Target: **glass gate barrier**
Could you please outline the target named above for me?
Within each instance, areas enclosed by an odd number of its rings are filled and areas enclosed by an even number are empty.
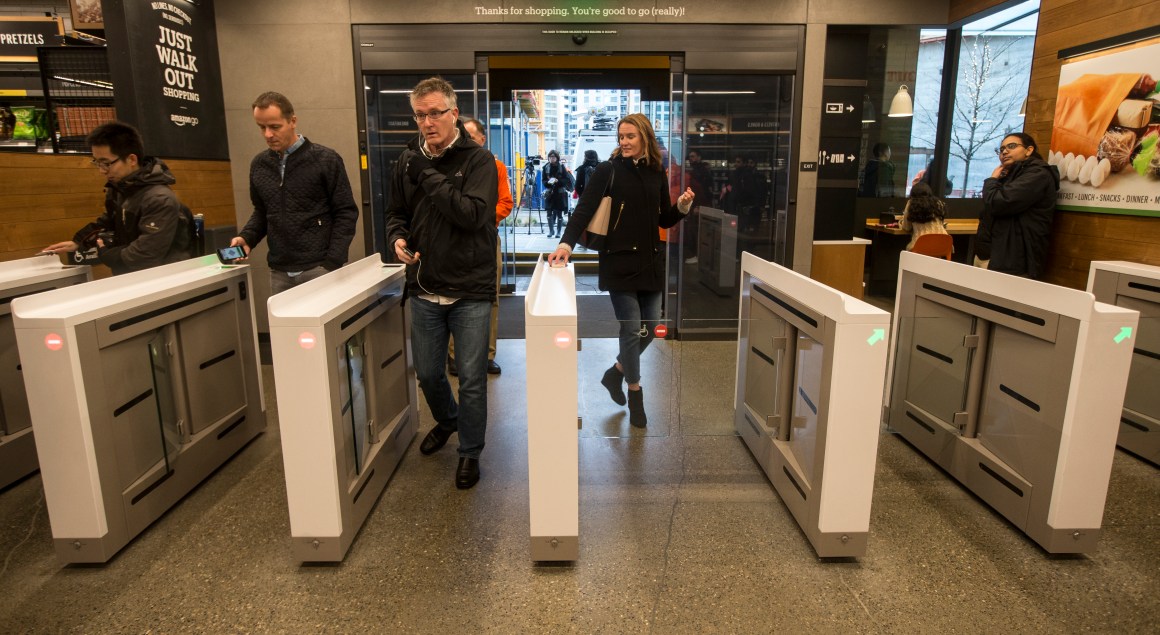
[[[1117,431],[1127,402],[1123,397],[1135,346],[1139,346],[1138,311],[1095,301],[1092,294],[905,252],[900,256],[899,289],[894,312],[893,352],[884,417],[890,427],[1051,553],[1085,553],[1098,544]]]
[[[211,255],[15,299],[12,309],[41,470],[57,556],[66,563],[105,562],[265,429],[265,422],[248,267],[223,265]],[[77,398],[60,399],[66,393]]]
[[[19,356],[12,314],[12,303],[15,299],[42,292],[83,283],[92,279],[90,266],[62,266],[58,257],[37,256],[0,262],[0,490],[37,470],[38,463],[23,369]]]
[[[405,273],[403,265],[384,265],[375,254],[272,297],[268,305],[274,373],[279,389],[278,402],[282,451],[290,517],[291,551],[302,562],[341,562],[417,432],[416,387],[408,336],[409,324],[403,304]]]
[[[1160,383],[1160,267],[1128,262],[1096,261],[1091,264],[1087,290],[1095,295],[1097,300],[1139,312],[1139,329],[1134,335],[1133,354],[1118,436],[1118,446],[1160,467],[1160,392],[1156,388]],[[1130,334],[1124,334],[1120,341],[1127,342]]]

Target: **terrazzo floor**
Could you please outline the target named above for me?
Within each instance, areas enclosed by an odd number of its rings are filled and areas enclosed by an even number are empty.
[[[886,431],[880,436],[868,553],[859,559],[820,560],[740,438],[732,432],[735,342],[659,342],[646,353],[645,391],[651,425],[637,431],[597,383],[615,348],[615,340],[585,340],[581,355],[580,560],[570,565],[536,565],[529,560],[524,340],[499,340],[503,374],[490,380],[488,444],[482,458],[482,481],[471,491],[454,489],[455,442],[429,458],[418,453],[419,441],[433,423],[423,405],[420,431],[342,564],[302,566],[292,559],[272,367],[263,367],[269,421],[265,432],[103,566],[63,566],[55,559],[39,474],[0,492],[0,633],[480,633],[726,633],[841,632],[845,633],[1154,632],[1160,621],[1160,469],[1117,450],[1098,552],[1083,556],[1051,556],[900,438]]]

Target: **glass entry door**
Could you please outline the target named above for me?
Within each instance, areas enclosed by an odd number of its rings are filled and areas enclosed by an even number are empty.
[[[478,117],[488,126],[488,147],[505,165],[514,203],[512,214],[498,226],[503,254],[501,289],[520,295],[526,292],[537,257],[553,251],[579,197],[575,183],[588,151],[595,152],[598,161],[608,160],[617,146],[617,121],[629,113],[642,113],[649,118],[666,155],[672,195],[678,195],[682,184],[680,164],[683,146],[680,90],[684,75],[669,70],[680,65],[669,56],[593,56],[574,58],[541,55],[511,56],[478,57],[477,67],[489,69],[476,75]],[[543,171],[554,152],[570,175],[565,211],[558,217],[546,208],[559,209],[559,202],[546,198]],[[578,247],[572,258],[576,265],[579,295],[599,295],[596,278],[596,254]]]
[[[701,333],[731,333],[737,330],[738,290],[741,252],[748,251],[764,259],[788,266],[787,249],[791,138],[795,78],[791,75],[743,75],[687,74],[683,94],[685,98],[683,175],[685,184],[696,192],[695,210],[682,224],[679,243],[680,259],[672,261],[679,270],[677,329],[686,336]]]

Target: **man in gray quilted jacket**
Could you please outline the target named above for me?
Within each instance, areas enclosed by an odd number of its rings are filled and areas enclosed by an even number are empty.
[[[296,132],[297,119],[292,105],[286,97],[276,92],[265,92],[252,103],[254,118],[269,148],[253,158],[250,170],[250,195],[254,210],[248,222],[231,244],[243,246],[246,254],[264,238],[268,239],[268,260],[272,295],[335,270],[346,263],[350,244],[355,234],[358,211],[342,159],[334,150],[312,142]]]

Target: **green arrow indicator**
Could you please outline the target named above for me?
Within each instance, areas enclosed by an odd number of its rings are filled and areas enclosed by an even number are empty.
[[[867,340],[869,345],[873,345],[880,341],[885,340],[885,329],[874,329],[872,336]]]
[[[1132,327],[1121,327],[1119,334],[1114,337],[1114,341],[1118,344],[1124,340],[1131,337],[1132,333]]]

